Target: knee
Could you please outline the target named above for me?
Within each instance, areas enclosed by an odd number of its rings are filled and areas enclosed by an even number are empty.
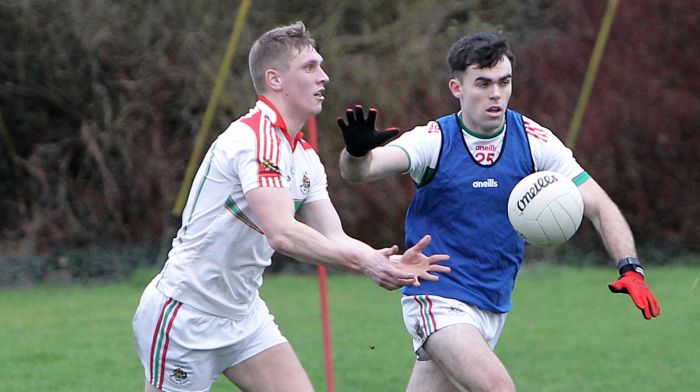
[[[516,388],[513,381],[510,377],[506,375],[505,377],[501,377],[497,379],[494,379],[492,383],[488,387],[483,390],[486,392],[515,392]]]
[[[457,390],[461,391],[478,392],[515,392],[516,388],[512,379],[506,374],[506,375],[494,377],[489,377],[480,381],[464,383],[453,381]]]

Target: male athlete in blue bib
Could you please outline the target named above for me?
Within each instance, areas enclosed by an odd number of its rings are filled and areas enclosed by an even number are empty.
[[[380,132],[375,129],[376,110],[371,109],[366,119],[361,105],[346,111],[347,121],[338,119],[347,146],[341,154],[340,167],[343,178],[355,182],[372,180],[407,172],[416,184],[417,190],[408,210],[405,224],[407,246],[414,245],[424,234],[430,234],[434,240],[424,251],[449,254],[451,273],[434,282],[424,282],[418,287],[403,287],[402,306],[406,328],[412,337],[417,358],[407,391],[515,391],[515,385],[503,364],[493,352],[511,306],[511,294],[523,257],[524,242],[511,227],[507,213],[507,202],[510,191],[519,180],[536,171],[551,170],[569,177],[578,185],[584,204],[584,213],[599,233],[612,259],[618,262],[620,278],[609,286],[611,291],[629,294],[646,319],[658,316],[661,308],[645,282],[643,270],[637,259],[633,236],[624,216],[606,193],[576,161],[571,151],[549,130],[523,115],[507,108],[512,91],[512,69],[513,57],[506,40],[493,34],[477,33],[460,38],[450,50],[447,59],[452,75],[449,85],[450,92],[459,101],[461,110],[415,128],[384,147],[378,147],[399,132],[395,128]]]

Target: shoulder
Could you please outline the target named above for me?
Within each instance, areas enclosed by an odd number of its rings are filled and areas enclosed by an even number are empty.
[[[536,143],[541,143],[548,144],[551,140],[556,138],[550,129],[543,126],[538,123],[525,115],[521,115],[522,117],[524,129],[530,140]]]
[[[252,129],[250,125],[238,119],[230,124],[227,128],[217,139],[217,144],[219,144],[227,150],[237,150],[253,148],[256,146],[259,134]]]
[[[272,122],[270,117],[257,107],[250,110],[247,114],[234,121],[221,136],[223,139],[227,140],[227,144],[236,143],[242,143],[242,146],[237,146],[240,148],[250,148],[251,146],[258,149],[261,154],[267,152],[274,155],[282,141]]]
[[[216,138],[214,149],[214,153],[222,158],[231,159],[237,159],[250,154],[256,155],[261,151],[266,151],[260,147],[264,144],[269,144],[274,138],[274,133],[269,123],[265,124],[264,117],[259,110],[251,109],[247,114],[230,123],[228,127]]]
[[[412,131],[418,134],[424,134],[428,137],[441,137],[443,131],[437,120],[431,120],[427,124],[420,126],[415,127]]]
[[[401,147],[409,156],[409,158],[414,159],[419,155],[430,154],[431,151],[439,151],[442,141],[442,129],[436,121],[431,121],[426,124],[418,126],[401,134],[398,138],[388,144],[387,146]]]
[[[534,163],[537,170],[550,170],[558,172],[573,178],[584,171],[583,169],[573,156],[573,152],[548,128],[523,115],[523,122],[530,145]]]
[[[427,124],[414,127],[414,128],[401,134],[399,138],[389,144],[391,144],[404,140],[423,139],[440,139],[442,134],[442,130],[440,126],[436,120],[431,120]]]
[[[237,131],[248,130],[248,132],[253,134],[257,139],[261,139],[271,134],[274,134],[274,129],[272,120],[259,107],[254,107],[245,115],[241,117],[232,124],[233,131]]]

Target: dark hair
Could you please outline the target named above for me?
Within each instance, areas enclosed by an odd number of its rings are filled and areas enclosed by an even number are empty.
[[[456,76],[464,72],[469,67],[474,64],[479,68],[490,68],[494,66],[505,56],[513,63],[514,58],[506,39],[496,34],[480,32],[468,35],[463,37],[453,44],[448,53],[447,60],[451,73]]]
[[[282,69],[282,67],[286,67],[293,54],[293,49],[300,51],[306,47],[312,47],[316,50],[316,43],[302,21],[290,25],[276,28],[269,31],[260,36],[252,45],[249,55],[249,70],[256,92],[260,94],[265,91],[266,87],[265,82],[265,72],[269,69]]]

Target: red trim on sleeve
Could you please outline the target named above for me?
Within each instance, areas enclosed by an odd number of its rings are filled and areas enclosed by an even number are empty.
[[[258,164],[258,185],[261,187],[282,187],[281,172],[279,167],[281,143],[280,139],[268,117],[264,116],[262,112],[259,110],[249,116],[241,118],[242,122],[249,126],[254,133],[256,140],[256,156]]]

